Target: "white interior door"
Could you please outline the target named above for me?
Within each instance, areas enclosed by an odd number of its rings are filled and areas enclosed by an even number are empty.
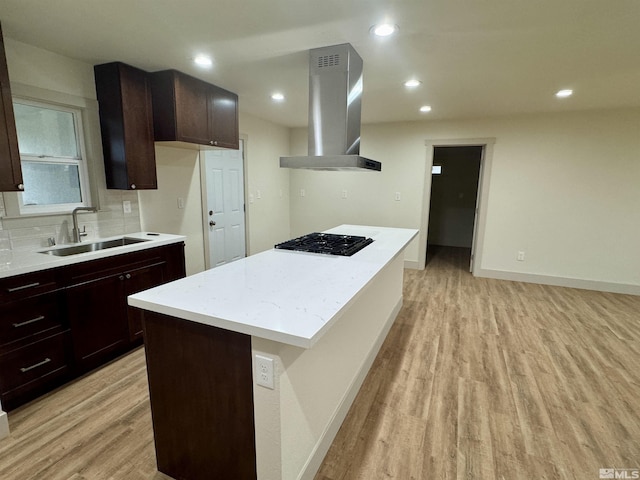
[[[246,256],[245,229],[243,153],[243,141],[240,140],[240,150],[208,150],[204,152],[204,162],[206,189],[206,201],[205,224],[206,240],[208,247],[208,269],[242,258]]]

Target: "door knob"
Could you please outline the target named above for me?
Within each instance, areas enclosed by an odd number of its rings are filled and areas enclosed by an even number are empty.
[[[214,221],[210,221],[209,224],[211,226],[215,226],[216,224],[216,222]]]

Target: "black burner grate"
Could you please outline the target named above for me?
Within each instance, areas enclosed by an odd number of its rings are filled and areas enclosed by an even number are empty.
[[[289,250],[316,253],[345,256],[351,256],[374,241],[372,239],[360,236],[342,235],[322,233],[312,233],[275,245],[275,249],[285,249]]]

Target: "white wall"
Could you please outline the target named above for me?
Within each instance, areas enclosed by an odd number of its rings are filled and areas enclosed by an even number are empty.
[[[289,217],[289,171],[279,168],[279,156],[289,152],[289,129],[241,112],[240,119],[240,132],[245,141],[246,205],[247,217],[248,255],[272,248],[274,244],[290,238]],[[156,145],[156,158],[158,181],[158,190],[139,191],[142,230],[151,230],[187,236],[185,248],[187,275],[205,270],[205,256],[201,198],[202,194],[199,151],[185,148]],[[185,208],[179,210],[177,200],[181,196],[185,202]]]
[[[41,88],[92,99],[96,99],[93,66],[83,62],[11,39],[4,38],[9,73],[11,83],[21,83]]]
[[[390,124],[386,126],[363,126],[361,149],[361,155],[383,162],[382,172],[368,172],[291,170],[291,228],[293,237],[311,232],[324,230],[343,224],[367,225],[409,228],[420,228],[420,209],[416,207],[421,203],[425,153],[423,139],[422,147],[396,140],[393,131],[404,137],[404,124]],[[307,155],[307,129],[297,129],[292,132],[291,155]],[[406,249],[405,258],[411,261],[418,258],[417,243],[415,239]],[[401,201],[394,201],[396,191],[400,193]],[[342,198],[343,189],[347,191],[347,199]],[[301,189],[305,191],[304,198],[300,193]]]
[[[100,210],[97,214],[83,214],[79,217],[81,225],[86,227],[88,238],[105,237],[140,231],[137,192],[106,190],[99,125],[98,110],[94,81],[93,66],[43,49],[5,38],[5,44],[12,94],[30,98],[51,101],[75,106],[83,110],[85,144],[90,169],[91,187],[94,204],[99,206]],[[69,242],[71,215],[56,215],[7,218],[7,207],[15,193],[4,193],[4,201],[0,201],[0,228],[10,233],[12,249],[23,250],[46,247],[48,237],[54,237],[58,243]],[[122,203],[125,199],[131,202],[132,211],[129,215],[123,212]]]
[[[289,155],[289,129],[271,122],[260,119],[241,111],[240,116],[240,133],[246,136],[245,153],[248,160],[246,171],[248,220],[249,254],[253,254],[272,248],[275,244],[289,239],[291,234],[290,230],[289,191],[289,170],[279,168],[279,156]]]
[[[423,200],[423,190],[427,173],[425,140],[495,137],[482,262],[481,268],[487,273],[504,271],[535,275],[640,286],[640,159],[640,109],[625,109],[479,119],[463,121],[413,122],[367,125],[362,128],[362,154],[383,162],[382,174],[370,173],[294,171],[291,177],[291,228],[294,235],[327,228],[343,223],[352,223],[419,228],[426,210]],[[292,154],[304,154],[306,150],[306,129],[296,129],[292,134]],[[426,232],[421,231],[419,241],[414,241],[407,251],[407,261],[417,261],[420,249],[426,245]],[[516,262],[516,253],[521,250],[527,254],[524,262]],[[340,198],[342,189],[348,189],[347,200]],[[401,201],[394,201],[394,192],[401,192]],[[299,189],[306,189],[306,197],[299,197]]]
[[[157,191],[132,192],[106,189],[105,185],[93,69],[92,65],[19,42],[5,38],[8,68],[14,93],[40,98],[54,96],[62,102],[69,101],[80,102],[85,106],[89,123],[87,148],[90,152],[92,185],[101,212],[95,214],[82,214],[82,219],[90,237],[103,237],[138,231],[142,229],[138,203],[140,197],[145,204],[144,228],[187,235],[187,269],[191,274],[204,269],[204,250],[201,221],[196,215],[200,197],[199,170],[196,150],[178,149],[158,146],[158,167],[159,187]],[[245,150],[247,155],[246,169],[248,186],[247,198],[253,194],[253,203],[247,202],[249,255],[270,248],[276,243],[290,238],[289,215],[289,171],[279,168],[279,157],[289,153],[289,129],[240,112],[240,131],[246,138]],[[68,234],[70,215],[63,215],[10,219],[6,218],[4,203],[0,200],[0,228],[10,232],[12,247],[16,249],[29,249],[47,247],[47,237],[55,237],[59,243],[69,241]],[[177,212],[177,196],[182,196],[187,204],[184,211]],[[132,214],[123,214],[122,200],[131,201]]]
[[[425,211],[422,198],[427,169],[425,140],[496,137],[481,268],[486,271],[522,273],[634,285],[640,285],[640,252],[636,244],[640,234],[640,163],[637,156],[640,151],[640,109],[629,109],[522,116],[461,121],[413,122],[362,126],[362,154],[383,161],[383,173],[290,171],[277,167],[281,154],[306,154],[306,129],[290,130],[241,112],[240,131],[246,135],[248,196],[253,195],[253,203],[247,203],[249,254],[258,252],[292,236],[348,223],[420,228]],[[17,93],[39,92],[82,99],[94,124],[98,124],[92,66],[5,37],[9,74]],[[93,186],[98,192],[101,212],[83,215],[92,236],[106,236],[140,230],[137,193],[105,189],[100,144],[94,127],[92,134]],[[23,219],[1,219],[0,228],[10,231],[13,248],[45,247],[49,235],[64,241],[69,215]],[[427,239],[424,230],[407,250],[407,260],[416,262]],[[122,214],[122,200],[132,201],[132,214]],[[516,251],[526,251],[526,261],[516,262]],[[394,201],[395,192],[401,192],[401,201]],[[300,188],[306,189],[306,197],[299,197]],[[348,198],[342,200],[342,190],[347,190]]]
[[[157,190],[142,190],[138,192],[140,208],[141,226],[143,230],[185,235],[185,252],[186,274],[190,275],[205,270],[205,265],[200,187],[200,174],[199,151],[190,149],[178,148],[156,145],[155,149],[158,186]],[[182,198],[184,202],[184,208],[178,208],[178,198]]]

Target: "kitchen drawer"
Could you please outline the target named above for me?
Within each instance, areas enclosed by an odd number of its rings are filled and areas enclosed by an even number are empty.
[[[164,251],[163,247],[157,247],[139,251],[125,253],[95,260],[78,263],[65,268],[63,272],[64,278],[63,282],[65,287],[82,284],[100,278],[115,274],[121,273],[125,270],[143,267],[148,264],[152,264],[162,260]]]
[[[2,395],[3,406],[7,398],[12,398],[16,395],[26,393],[67,374],[70,369],[69,362],[69,337],[68,332],[62,332],[0,356],[0,391]]]
[[[61,331],[65,329],[67,323],[62,306],[64,299],[59,292],[55,292],[24,299],[6,304],[0,305],[0,353],[11,348],[11,344],[31,338],[32,341],[38,339],[30,337],[56,333],[55,329]]]
[[[56,270],[51,269],[32,273],[8,277],[0,280],[0,304],[18,300],[28,297],[52,291],[57,288],[56,275]]]

